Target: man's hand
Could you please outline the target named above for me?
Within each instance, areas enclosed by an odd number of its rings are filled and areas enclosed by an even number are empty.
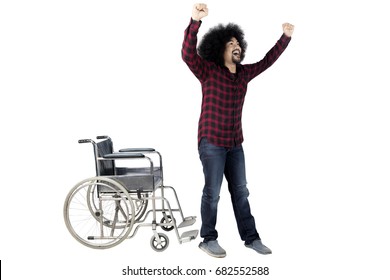
[[[192,12],[192,19],[196,21],[198,21],[202,19],[204,17],[208,15],[208,9],[206,4],[200,3],[196,3],[198,4],[194,4]]]
[[[287,23],[285,23],[281,26],[283,27],[283,31],[286,36],[291,37],[294,31],[294,25]]]

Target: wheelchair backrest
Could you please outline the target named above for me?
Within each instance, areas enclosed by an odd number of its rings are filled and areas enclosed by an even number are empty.
[[[104,176],[115,175],[115,163],[113,160],[96,160],[96,174],[98,176]],[[97,156],[95,152],[95,155],[96,159],[99,157],[103,157],[105,154],[109,154],[113,153],[113,144],[112,140],[109,138],[104,140],[97,143]]]

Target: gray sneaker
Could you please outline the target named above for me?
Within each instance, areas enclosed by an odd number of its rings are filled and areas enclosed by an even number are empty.
[[[254,250],[259,253],[264,255],[268,254],[272,254],[272,252],[269,248],[262,244],[261,240],[257,239],[258,240],[254,240],[252,243],[248,244],[245,244],[245,246]]]
[[[211,256],[218,258],[222,258],[226,256],[226,251],[219,245],[217,240],[214,240],[206,242],[202,242],[199,244],[199,248]]]

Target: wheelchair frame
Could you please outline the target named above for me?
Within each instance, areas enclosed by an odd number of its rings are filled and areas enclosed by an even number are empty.
[[[98,143],[90,139],[82,139],[77,142],[81,143],[91,143],[93,147],[96,171],[96,176],[77,183],[70,191],[65,200],[63,212],[66,226],[73,237],[82,244],[88,247],[96,249],[104,249],[113,247],[128,239],[133,238],[141,227],[151,227],[153,234],[150,241],[151,247],[158,252],[164,251],[169,246],[169,239],[167,235],[157,231],[158,227],[167,232],[173,229],[180,244],[194,240],[198,234],[198,230],[190,230],[180,234],[179,229],[193,225],[197,221],[195,216],[184,217],[176,190],[172,187],[164,185],[162,158],[161,154],[153,148],[133,148],[121,149],[117,152],[114,152],[112,139],[107,136],[97,136]],[[135,161],[137,165],[130,167],[117,167],[117,162],[122,160]],[[170,202],[165,196],[168,190],[172,191],[177,207],[172,208]],[[174,215],[177,211],[180,215],[181,223],[177,225]],[[151,222],[145,222],[151,213]],[[162,217],[159,222],[157,217],[161,213]],[[146,168],[142,161],[148,163]],[[156,202],[160,202],[159,207]]]

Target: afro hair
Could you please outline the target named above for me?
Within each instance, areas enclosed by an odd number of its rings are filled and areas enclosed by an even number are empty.
[[[244,32],[238,25],[233,23],[230,23],[226,25],[220,24],[210,29],[203,37],[198,47],[198,52],[201,57],[206,60],[212,62],[216,63],[217,65],[224,66],[224,59],[223,55],[225,50],[226,43],[228,43],[233,37],[236,38],[240,45],[241,49],[241,61],[244,60],[247,43],[244,39]]]

